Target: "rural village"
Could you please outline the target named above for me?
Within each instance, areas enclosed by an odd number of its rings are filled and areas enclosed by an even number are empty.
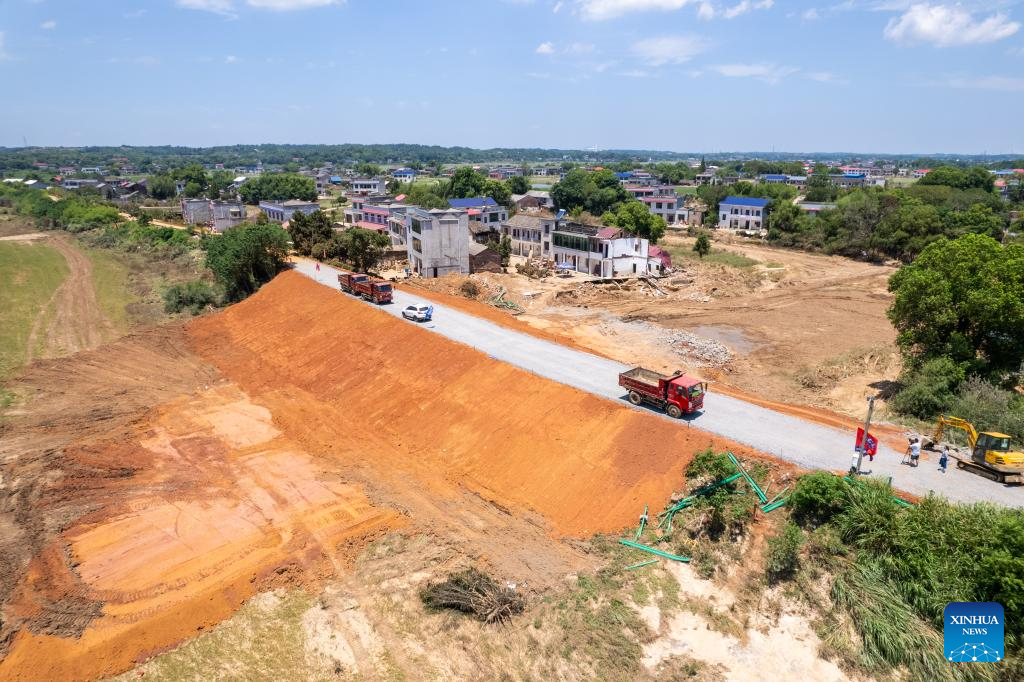
[[[354,0],[169,0],[97,5],[14,1],[0,11],[0,72],[9,84],[0,127],[0,682],[117,680],[613,681],[1016,682],[1024,679],[1024,159],[1012,120],[1024,90],[1011,65],[1022,56],[1014,3],[780,6],[767,2],[589,0],[381,5]],[[972,124],[967,105],[1012,112],[1006,126]],[[834,48],[852,37],[863,47],[854,57]],[[90,76],[63,76],[69,60]]]

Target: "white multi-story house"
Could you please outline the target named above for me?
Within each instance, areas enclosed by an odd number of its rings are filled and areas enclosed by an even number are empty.
[[[762,232],[766,230],[766,219],[768,200],[759,198],[735,196],[729,196],[719,203],[719,228],[747,231]]]
[[[451,209],[432,210],[428,211],[418,207],[408,207],[406,214],[406,241],[409,265],[411,269],[423,277],[438,277],[453,273],[469,274],[469,217],[466,211]]]
[[[309,215],[321,209],[319,203],[300,200],[288,200],[286,201],[261,201],[259,204],[259,209],[265,213],[270,221],[283,223],[291,220],[292,215],[296,212],[300,212]]]
[[[531,211],[527,210],[517,214],[501,225],[501,234],[509,236],[511,242],[512,254],[529,258],[552,259],[551,245],[552,233],[556,224],[555,216],[545,211]]]
[[[552,232],[552,249],[554,260],[557,266],[604,278],[661,273],[663,265],[661,259],[650,257],[648,240],[614,227],[598,227],[569,222],[558,222]]]
[[[356,178],[351,180],[351,184],[350,193],[356,195],[367,196],[375,194],[384,194],[386,191],[386,180],[382,178]]]
[[[186,224],[193,225],[200,225],[210,228],[213,232],[220,233],[245,221],[246,213],[244,203],[237,201],[220,201],[198,198],[196,199],[181,199],[181,206],[183,218]]]
[[[650,213],[661,216],[668,224],[672,225],[685,220],[680,214],[680,210],[682,206],[682,197],[674,193],[668,194],[647,196],[640,199],[646,206]]]

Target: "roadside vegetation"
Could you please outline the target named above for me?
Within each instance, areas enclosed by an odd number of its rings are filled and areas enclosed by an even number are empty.
[[[12,371],[24,363],[30,341],[32,327],[40,311],[44,308],[67,275],[68,269],[63,256],[56,250],[44,244],[27,242],[3,241],[0,245],[0,379],[6,378]]]

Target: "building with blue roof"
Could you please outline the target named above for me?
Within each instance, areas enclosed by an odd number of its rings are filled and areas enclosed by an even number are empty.
[[[755,233],[761,235],[766,232],[766,226],[767,208],[769,203],[767,199],[739,196],[728,196],[719,203],[719,228]]]
[[[508,219],[508,211],[490,197],[469,197],[471,198],[448,199],[449,206],[454,209],[460,209],[468,212],[470,221],[477,221],[497,228]]]

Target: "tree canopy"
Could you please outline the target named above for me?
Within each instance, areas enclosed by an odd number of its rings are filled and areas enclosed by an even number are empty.
[[[664,234],[667,227],[665,221],[661,216],[651,213],[643,203],[638,201],[629,201],[618,204],[614,211],[608,211],[600,218],[604,224],[620,227],[631,233],[647,239],[654,245]]]
[[[1024,245],[1003,246],[987,235],[969,234],[954,240],[941,238],[927,246],[913,263],[903,267],[891,278],[889,288],[895,298],[888,315],[898,332],[898,342],[912,364],[939,358],[948,358],[970,372],[993,377],[1003,374],[1019,374],[1024,360]]]
[[[987,169],[977,166],[973,166],[969,168],[961,168],[953,166],[941,166],[932,170],[918,181],[920,185],[943,185],[959,189],[981,189],[989,192],[993,189],[994,179]]]
[[[283,266],[287,256],[288,236],[284,229],[276,225],[244,223],[226,230],[223,234],[208,237],[202,242],[206,252],[206,263],[223,289],[226,301],[237,301],[256,291],[263,283],[270,281]]]
[[[248,204],[257,204],[261,201],[274,200],[299,200],[312,201],[317,198],[315,181],[311,178],[294,174],[282,173],[259,175],[249,179],[240,186],[239,193],[243,201]]]
[[[568,172],[564,179],[554,185],[551,192],[552,200],[557,208],[569,211],[580,209],[596,215],[601,215],[613,209],[616,205],[631,198],[629,194],[621,185],[618,178],[613,171],[607,169],[591,172],[580,169],[575,169]]]

